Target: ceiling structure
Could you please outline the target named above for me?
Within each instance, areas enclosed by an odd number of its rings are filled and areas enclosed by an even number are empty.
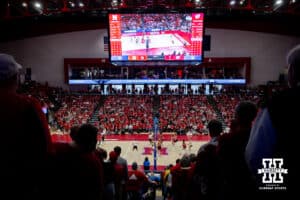
[[[296,15],[300,15],[300,0],[1,0],[2,16],[6,18],[44,14],[47,14],[57,12],[68,12],[84,10],[86,11],[97,10],[106,10],[129,9],[131,8],[136,9],[164,8],[169,9],[188,8],[211,9],[218,9],[242,10],[251,11],[268,14],[281,13]]]
[[[0,41],[4,41],[21,38],[49,34],[72,31],[105,28],[108,26],[106,17],[108,12],[114,11],[131,12],[159,12],[177,12],[204,11],[206,15],[206,26],[213,28],[221,28],[245,30],[276,33],[281,34],[300,36],[300,28],[298,24],[300,21],[300,0],[0,0]]]

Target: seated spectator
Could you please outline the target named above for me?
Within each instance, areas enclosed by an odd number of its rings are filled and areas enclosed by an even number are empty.
[[[143,187],[148,184],[154,183],[153,181],[149,180],[145,174],[142,171],[138,170],[138,166],[136,162],[133,162],[132,166],[132,170],[128,172],[128,180],[126,184],[126,189],[131,200],[140,200],[142,199],[143,191]]]
[[[145,197],[143,198],[148,198],[155,199],[156,193],[156,188],[159,186],[161,186],[161,173],[155,173],[152,171],[148,173],[147,174],[148,179],[153,183],[155,184],[149,185],[150,186],[144,188],[144,194],[147,194],[143,196]]]

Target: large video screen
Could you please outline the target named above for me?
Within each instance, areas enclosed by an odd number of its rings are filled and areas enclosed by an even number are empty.
[[[190,61],[202,63],[203,58],[203,45],[204,23],[204,13],[150,13],[120,14],[110,13],[109,15],[110,61],[124,62],[149,61]]]

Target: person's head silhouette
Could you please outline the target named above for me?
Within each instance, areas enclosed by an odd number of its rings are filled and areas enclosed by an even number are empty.
[[[290,50],[288,54],[287,55],[288,73],[288,83],[290,87],[294,87],[299,86],[300,80],[300,45],[297,45],[297,46]]]
[[[6,88],[11,89],[12,86],[16,86],[17,84],[18,76],[19,72],[22,68],[22,66],[16,62],[14,58],[10,55],[6,54],[0,54],[0,88]],[[12,88],[15,89],[17,88]]]

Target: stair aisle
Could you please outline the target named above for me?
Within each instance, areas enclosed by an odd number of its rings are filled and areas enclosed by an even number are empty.
[[[207,98],[208,101],[216,113],[217,114],[217,118],[221,123],[222,121],[223,126],[223,130],[225,130],[226,126],[227,127],[223,117],[221,113],[216,104],[215,100],[214,100],[212,95],[208,95]]]
[[[98,106],[96,106],[91,118],[88,121],[88,123],[96,126],[100,125],[99,124],[99,108],[102,107],[105,101],[105,96],[101,96],[101,97],[97,105]],[[98,128],[100,127],[96,127]]]

